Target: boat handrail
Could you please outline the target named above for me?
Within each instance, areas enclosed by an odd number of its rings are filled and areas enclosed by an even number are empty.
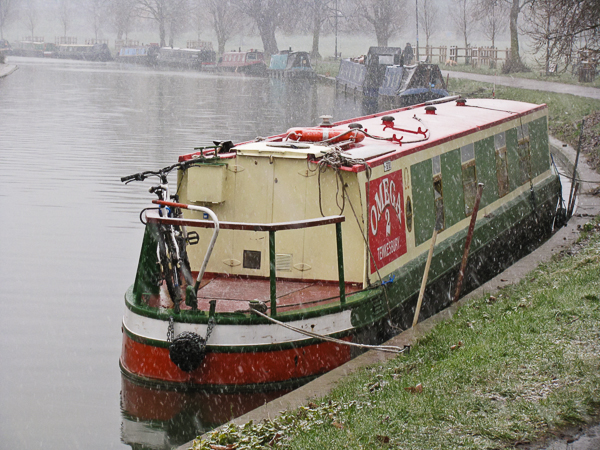
[[[345,287],[345,279],[343,259],[342,230],[341,225],[345,220],[345,216],[340,215],[296,221],[266,224],[216,221],[193,219],[161,217],[152,210],[146,210],[146,223],[158,223],[179,226],[236,230],[269,232],[269,248],[270,296],[271,316],[276,316],[277,312],[276,298],[276,271],[275,232],[278,231],[308,228],[332,224],[336,224],[336,236],[338,271],[340,304],[344,304],[346,300]],[[192,210],[196,209],[204,211],[205,208],[185,204],[156,200],[152,203]],[[199,290],[195,286],[195,292]],[[214,234],[213,240],[217,238]]]
[[[326,216],[326,217],[296,221],[273,223],[248,223],[238,222],[220,221],[219,224],[220,229],[238,230],[247,231],[277,231],[297,229],[314,227],[331,224],[345,222],[345,216]],[[171,225],[188,226],[202,228],[214,228],[214,223],[209,220],[178,218],[160,217],[151,210],[147,210],[145,220],[152,223],[161,223]]]

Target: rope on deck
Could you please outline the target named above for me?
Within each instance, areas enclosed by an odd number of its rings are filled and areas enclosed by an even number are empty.
[[[398,354],[405,351],[410,347],[401,348],[396,346],[374,345],[360,344],[346,341],[304,330],[281,322],[253,308],[252,312],[274,323],[283,327],[307,336],[314,338],[339,344],[379,351]]]

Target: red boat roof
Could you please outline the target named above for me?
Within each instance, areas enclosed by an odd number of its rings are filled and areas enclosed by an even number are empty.
[[[423,104],[334,123],[333,127],[321,128],[325,130],[343,132],[349,131],[349,124],[361,124],[366,137],[360,142],[351,145],[343,152],[350,157],[364,159],[372,167],[380,165],[385,161],[399,158],[503,123],[547,108],[546,104],[540,105],[514,101],[495,99],[468,99],[463,107],[454,100],[432,105]],[[330,147],[309,142],[297,142],[286,138],[289,133],[289,129],[287,133],[271,137],[261,142],[249,142],[235,146],[235,150],[240,154],[258,154],[292,158],[321,157]],[[364,170],[364,164],[346,168],[345,170],[359,171]],[[189,160],[194,155],[184,155],[179,160]]]

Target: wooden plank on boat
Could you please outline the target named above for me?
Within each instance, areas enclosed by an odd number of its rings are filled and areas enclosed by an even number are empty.
[[[219,222],[220,229],[240,230],[251,231],[275,231],[299,229],[313,227],[344,222],[345,216],[327,216],[327,217],[281,223],[263,224],[255,223]],[[170,225],[196,227],[201,228],[214,228],[214,223],[208,220],[186,219],[168,218],[160,217],[149,210],[147,214],[147,221],[153,223],[161,223]]]

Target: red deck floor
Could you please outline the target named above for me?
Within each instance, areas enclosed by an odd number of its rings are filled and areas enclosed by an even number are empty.
[[[249,301],[256,300],[263,302],[270,308],[270,282],[266,279],[222,278],[215,278],[204,281],[198,292],[198,309],[209,311],[209,300],[217,300],[216,307],[216,312],[224,312],[247,311],[249,307]],[[297,281],[284,280],[276,282],[277,302],[278,311],[287,311],[322,304],[339,302],[339,285],[334,283],[315,281]],[[148,305],[153,307],[172,308],[173,306],[165,286],[163,285],[159,296],[154,296],[148,299]],[[347,294],[360,290],[361,286],[347,282],[346,287]],[[180,309],[192,309],[183,302]]]

